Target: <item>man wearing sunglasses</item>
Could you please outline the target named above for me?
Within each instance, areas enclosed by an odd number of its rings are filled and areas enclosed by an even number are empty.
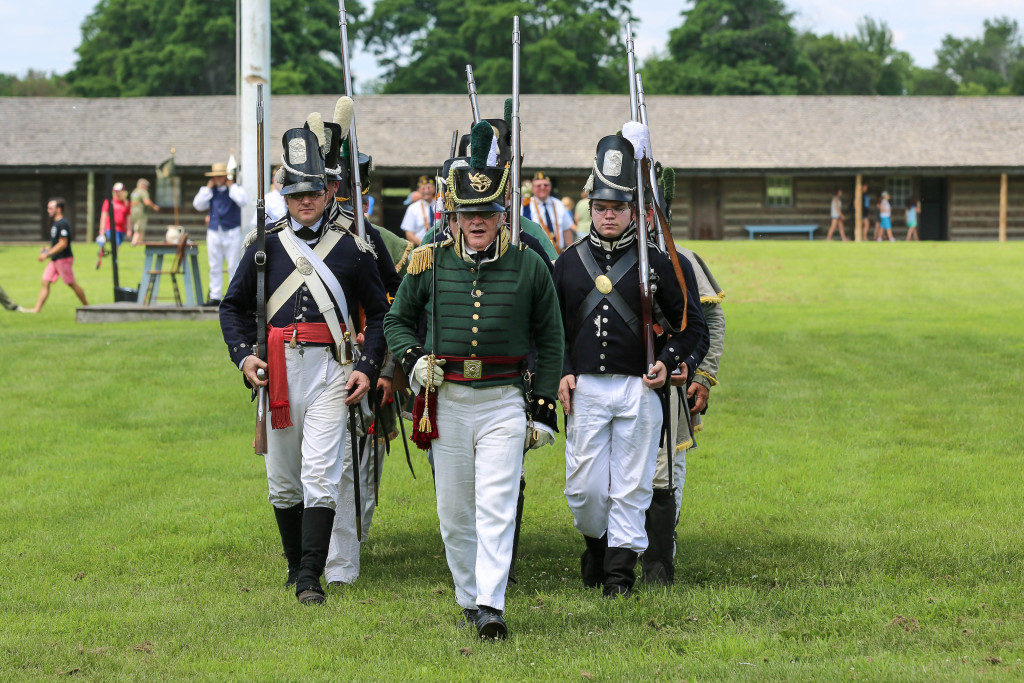
[[[645,512],[650,505],[662,419],[661,390],[670,371],[692,355],[699,361],[707,350],[707,335],[698,302],[687,301],[667,257],[653,245],[639,245],[636,221],[636,167],[632,143],[614,134],[600,140],[588,189],[593,226],[588,237],[567,248],[556,261],[554,275],[566,336],[566,353],[558,395],[566,416],[566,498],[577,528],[585,536],[586,550],[581,559],[581,575],[585,588],[603,587],[604,597],[629,596],[636,581],[635,567],[638,555],[646,549]],[[647,370],[642,326],[638,250],[646,248],[655,288],[653,318],[656,325],[655,366]]]
[[[494,131],[483,121],[473,128],[472,157],[450,166],[448,192],[455,214],[450,237],[437,245],[427,244],[413,252],[408,273],[384,322],[390,351],[401,361],[419,394],[413,422],[414,439],[420,446],[432,448],[439,523],[458,604],[463,610],[465,624],[474,624],[481,639],[507,638],[508,629],[503,616],[515,527],[515,520],[524,450],[552,443],[557,426],[554,404],[563,351],[561,335],[549,333],[561,326],[554,289],[543,255],[522,245],[511,245],[504,201],[510,166],[486,166]],[[524,377],[530,345],[537,349],[536,369],[531,381]],[[424,341],[416,335],[422,312],[426,311],[427,328]]]
[[[324,160],[316,135],[308,129],[295,128],[284,133],[284,179],[282,192],[288,212],[266,235],[267,362],[256,356],[256,244],[247,248],[220,308],[221,328],[233,362],[241,370],[247,387],[266,387],[269,393],[270,425],[268,429],[266,462],[269,492],[288,565],[287,586],[294,586],[300,604],[319,604],[326,601],[320,578],[325,566],[344,468],[349,410],[356,410],[377,374],[386,351],[381,322],[387,310],[386,295],[369,246],[358,237],[328,220],[326,208],[333,199],[326,188]],[[358,354],[353,346],[357,306],[365,313],[364,343]]]

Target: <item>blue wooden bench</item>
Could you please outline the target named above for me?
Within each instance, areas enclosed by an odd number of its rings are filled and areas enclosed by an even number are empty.
[[[746,225],[743,227],[748,231],[750,240],[754,239],[756,233],[807,233],[810,241],[814,239],[814,232],[818,229],[818,225]]]

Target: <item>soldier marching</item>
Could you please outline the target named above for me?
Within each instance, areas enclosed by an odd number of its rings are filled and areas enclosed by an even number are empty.
[[[576,527],[585,537],[580,579],[609,598],[631,595],[640,555],[647,584],[671,584],[686,453],[716,377],[724,330],[719,285],[697,254],[674,246],[664,215],[671,201],[648,181],[649,129],[635,121],[599,141],[588,186],[593,230],[574,243],[554,245],[542,226],[520,215],[521,202],[509,179],[519,178],[518,59],[516,52],[513,94],[503,118],[481,120],[470,81],[475,124],[434,178],[419,182],[442,191],[443,211],[427,202],[420,247],[370,223],[362,211],[372,163],[355,142],[354,102],[342,96],[330,122],[317,113],[284,134],[281,177],[288,214],[261,233],[254,231],[219,311],[224,339],[246,386],[269,396],[266,462],[269,492],[287,565],[287,582],[303,605],[327,600],[321,577],[331,585],[351,584],[360,574],[360,550],[376,508],[387,443],[402,427],[397,408],[408,390],[415,398],[411,431],[433,464],[438,520],[463,624],[487,640],[507,638],[506,601],[522,521],[525,453],[554,444],[559,402],[565,419],[566,499]],[[265,318],[266,342],[258,333]]]

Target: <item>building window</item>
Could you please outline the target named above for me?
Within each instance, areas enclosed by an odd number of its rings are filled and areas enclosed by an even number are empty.
[[[893,207],[906,207],[913,194],[913,183],[911,177],[907,176],[897,176],[887,178],[887,189],[890,195],[890,202]]]
[[[766,207],[793,207],[793,198],[792,177],[788,176],[767,176],[765,183],[766,190],[765,203]]]

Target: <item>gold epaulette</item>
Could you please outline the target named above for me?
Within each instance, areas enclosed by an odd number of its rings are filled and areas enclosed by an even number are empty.
[[[710,303],[715,304],[721,304],[726,296],[724,292],[720,292],[717,296],[713,296],[703,297],[702,296],[700,300],[702,304]]]
[[[419,274],[433,267],[434,259],[433,251],[436,246],[432,243],[428,243],[421,245],[412,252],[409,258],[408,273],[414,275]],[[453,244],[453,240],[449,238],[437,245],[438,248],[443,248]]]
[[[253,228],[243,239],[242,249],[243,251],[256,242],[257,236],[257,229]],[[279,219],[278,223],[276,223],[271,227],[265,229],[265,234],[272,234],[281,231],[284,226]]]

